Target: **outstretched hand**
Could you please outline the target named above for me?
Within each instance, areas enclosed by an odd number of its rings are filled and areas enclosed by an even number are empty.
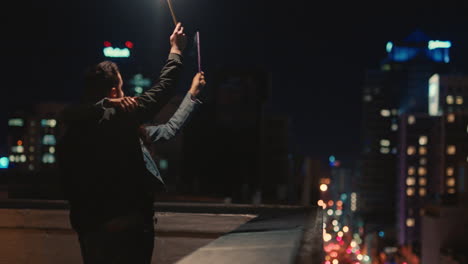
[[[108,100],[108,104],[112,107],[114,107],[126,112],[130,112],[135,110],[138,105],[138,104],[137,100],[133,97],[122,97],[120,98],[109,98]]]
[[[187,44],[187,41],[186,34],[183,32],[184,28],[180,22],[178,22],[171,36],[170,37],[171,53],[176,53],[180,55],[181,55],[185,48]]]
[[[200,91],[206,84],[205,76],[203,71],[197,73],[196,74],[193,78],[192,84],[190,89],[189,91],[195,98],[200,92]]]

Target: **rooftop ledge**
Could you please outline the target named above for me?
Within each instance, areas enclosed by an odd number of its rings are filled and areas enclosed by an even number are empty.
[[[323,213],[321,208],[313,206],[309,207],[281,205],[259,205],[203,203],[167,202],[163,203],[155,203],[158,221],[156,228],[156,238],[163,239],[173,239],[181,242],[196,239],[205,241],[203,245],[195,246],[189,249],[180,247],[180,251],[174,253],[172,258],[166,257],[166,261],[157,261],[157,263],[197,264],[224,263],[222,264],[239,263],[247,264],[276,263],[294,264],[313,263],[322,263],[324,258],[323,253],[322,225]],[[55,234],[66,234],[73,236],[68,220],[68,205],[66,201],[54,200],[39,200],[5,199],[0,201],[0,232],[15,232],[16,236],[20,233],[24,235],[32,232],[36,234],[44,234],[49,237]],[[155,244],[156,255],[165,250],[163,245]],[[4,245],[9,242],[0,240],[0,244]],[[41,248],[46,247],[42,241]],[[177,251],[177,247],[171,250]],[[56,254],[53,258],[58,259]]]

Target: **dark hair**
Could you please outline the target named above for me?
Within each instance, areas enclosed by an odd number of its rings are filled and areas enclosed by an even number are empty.
[[[120,72],[118,67],[116,63],[111,61],[103,61],[86,69],[85,74],[85,85],[84,96],[83,100],[86,102],[95,102],[101,99],[106,96],[112,87],[116,87],[119,83],[118,73]]]

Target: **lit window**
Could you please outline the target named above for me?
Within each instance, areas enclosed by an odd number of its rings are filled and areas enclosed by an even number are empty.
[[[389,117],[391,114],[390,110],[386,109],[382,109],[380,112],[381,116],[385,117]]]
[[[415,219],[413,218],[407,218],[406,221],[406,226],[409,227],[413,227],[415,224]]]
[[[49,148],[49,152],[53,154],[55,153],[55,148],[56,147],[52,146],[50,147]]]
[[[408,124],[411,124],[409,125],[415,124],[416,121],[415,116],[411,115],[409,116],[408,117]]]
[[[446,172],[446,176],[447,176],[449,177],[454,175],[454,168],[452,167],[447,167]]]
[[[447,115],[447,121],[448,123],[452,123],[455,122],[455,114],[453,113],[451,113]]]
[[[419,155],[426,155],[427,153],[427,148],[425,147],[419,147]]]
[[[13,146],[11,149],[13,153],[23,153],[24,151],[24,147],[22,146]]]
[[[421,159],[420,157],[419,164],[422,165],[426,165],[427,163],[427,159],[423,157]]]
[[[55,161],[55,157],[54,155],[50,153],[45,153],[47,154],[44,154],[42,158],[42,162],[47,164],[48,163],[54,163]]]
[[[408,175],[414,175],[415,173],[415,168],[412,166],[411,165],[408,169]]]
[[[48,135],[44,135],[42,142],[45,145],[55,145],[56,143],[56,139],[54,135],[50,135],[50,134]]]
[[[406,184],[409,186],[414,186],[416,182],[415,178],[413,177],[408,177],[406,180]]]
[[[456,104],[461,105],[463,104],[463,97],[461,96],[456,96]]]
[[[419,144],[422,145],[426,145],[428,143],[428,139],[427,136],[420,136],[419,139]]]
[[[455,192],[456,192],[454,188],[450,188],[449,190],[448,188],[448,193],[451,194],[455,194]]]
[[[426,186],[427,185],[427,181],[426,178],[421,177],[420,179],[419,177],[419,185],[422,186]]]
[[[411,188],[407,188],[406,192],[407,196],[412,196],[416,193],[415,192],[414,188],[409,187]]]
[[[391,111],[392,115],[397,116],[398,114],[398,110],[396,109],[392,109]]]
[[[26,155],[22,154],[19,158],[21,163],[22,163],[26,162],[27,158],[26,159]]]
[[[419,167],[418,170],[418,175],[423,176],[427,174],[427,169],[424,167]]]
[[[398,129],[398,125],[396,124],[392,124],[391,127],[392,132],[393,131],[397,131]]]
[[[324,192],[327,191],[328,187],[326,184],[321,184],[320,186],[320,190]]]
[[[447,154],[450,155],[455,155],[456,151],[456,146],[454,145],[448,145],[447,148]]]
[[[35,149],[34,146],[30,146],[29,148],[29,152],[34,152]]]
[[[16,126],[20,127],[24,126],[24,122],[23,119],[19,118],[12,118],[14,119],[9,119],[8,122],[8,126]]]
[[[449,104],[453,104],[454,103],[454,99],[452,95],[447,95],[446,99],[446,103]]]
[[[390,140],[386,139],[382,139],[381,141],[380,139],[380,145],[384,147],[389,147],[390,145]]]
[[[365,95],[363,99],[365,102],[369,102],[372,101],[372,96],[370,95]]]
[[[52,127],[52,128],[56,126],[57,123],[55,119],[42,119],[41,122],[41,126],[44,127]]]
[[[454,187],[455,185],[455,179],[453,178],[448,178],[446,181],[446,185],[449,187]]]
[[[381,153],[384,154],[388,154],[390,151],[390,149],[386,147],[381,147],[380,150]]]
[[[408,146],[407,150],[407,154],[410,155],[414,155],[416,152],[416,148],[413,146]]]
[[[426,188],[420,188],[419,191],[419,196],[423,197],[424,196],[426,195]]]

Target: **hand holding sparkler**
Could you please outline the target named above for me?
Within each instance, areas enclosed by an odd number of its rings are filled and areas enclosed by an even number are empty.
[[[181,23],[179,22],[178,22],[171,36],[170,37],[171,50],[169,51],[172,53],[176,53],[180,55],[181,55],[184,50],[186,46],[187,42],[186,34],[183,32],[184,28],[183,28]]]
[[[193,78],[191,87],[189,91],[190,92],[192,96],[197,97],[201,91],[201,90],[206,84],[205,75],[204,77],[204,72],[197,72]]]

